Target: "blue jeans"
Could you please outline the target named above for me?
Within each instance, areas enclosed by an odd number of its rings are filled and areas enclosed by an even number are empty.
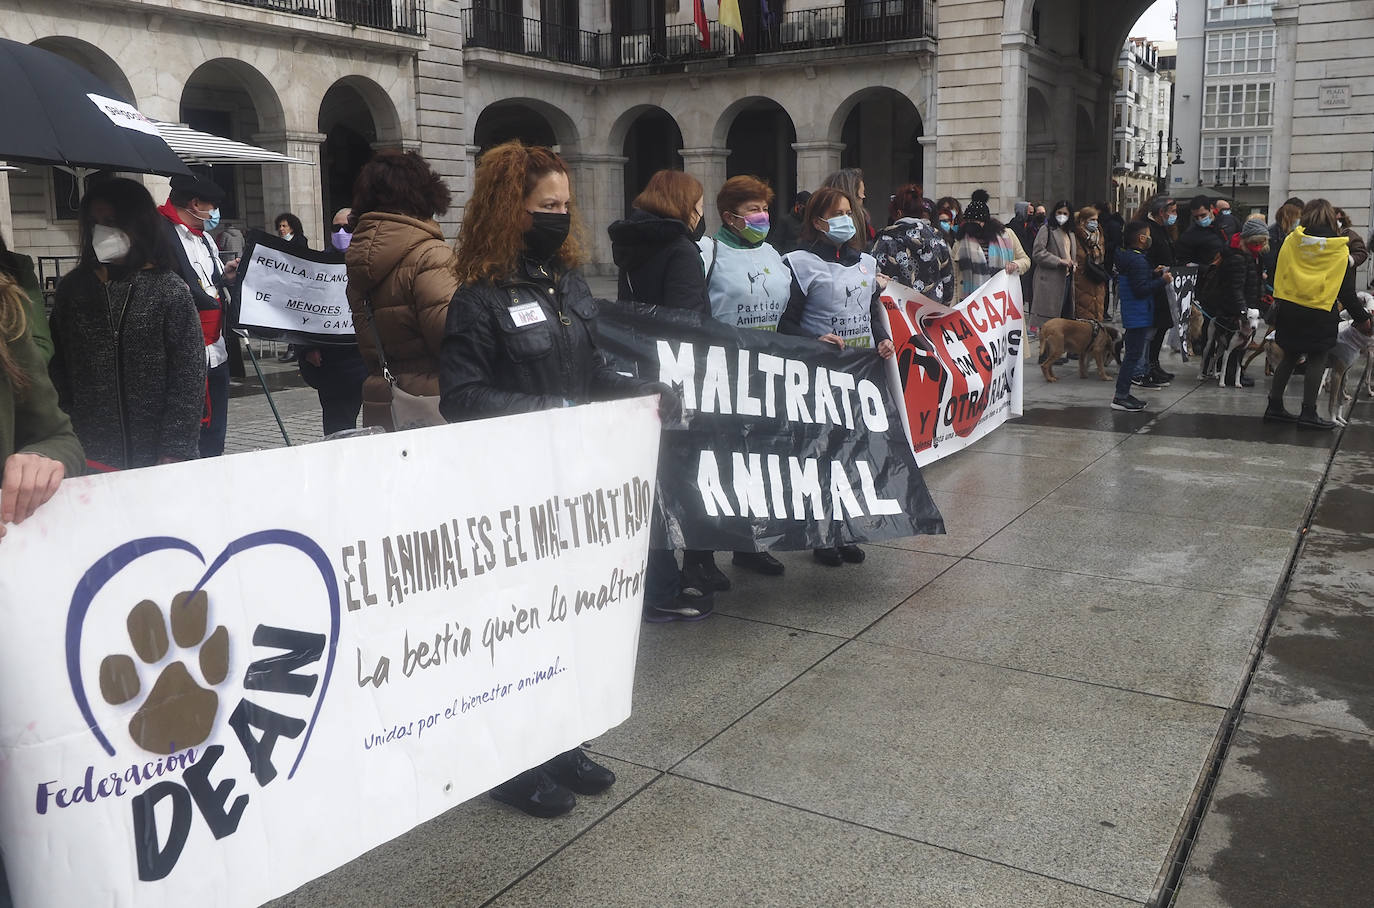
[[[1151,334],[1154,329],[1150,327],[1125,328],[1123,357],[1116,383],[1116,397],[1125,398],[1131,394],[1131,377],[1144,373],[1144,352]]]

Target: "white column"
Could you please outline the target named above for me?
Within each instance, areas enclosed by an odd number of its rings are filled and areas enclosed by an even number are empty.
[[[279,211],[291,211],[300,219],[308,236],[320,237],[327,222],[324,211],[319,169],[320,145],[326,138],[323,133],[285,130],[276,132],[255,134],[250,140],[261,147],[312,163],[308,164],[276,164],[262,165],[264,207],[269,218]]]
[[[1293,122],[1298,23],[1298,0],[1284,0],[1273,10],[1273,20],[1276,27],[1275,69],[1272,123],[1279,124],[1272,132],[1268,209],[1271,219],[1285,200],[1293,194],[1290,186]]]
[[[992,198],[993,212],[1013,212],[1015,200],[1026,198],[1027,119],[1028,56],[1032,37],[1022,31],[1001,36],[1002,56],[1001,135],[999,197]]]
[[[731,152],[729,148],[711,147],[682,148],[679,152],[683,160],[685,172],[695,177],[701,182],[704,192],[703,208],[707,222],[707,235],[711,234],[719,225],[714,203],[715,195],[727,178],[726,173],[726,161]]]
[[[923,162],[923,193],[925,197],[933,200],[941,197],[937,181],[937,135],[923,135],[917,139],[922,148]]]
[[[797,178],[798,190],[814,192],[828,175],[840,167],[840,156],[845,147],[843,143],[823,141],[819,142],[799,142],[791,145],[797,156]]]
[[[612,155],[570,153],[562,156],[569,167],[573,194],[581,218],[588,232],[589,258],[584,270],[591,274],[614,273],[607,230],[610,224],[624,216],[624,167],[628,159],[622,156]]]

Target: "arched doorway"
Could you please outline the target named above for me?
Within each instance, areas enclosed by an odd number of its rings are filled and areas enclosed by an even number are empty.
[[[1052,173],[1052,163],[1055,150],[1055,142],[1049,106],[1044,95],[1036,87],[1027,87],[1027,139],[1025,189],[1027,200],[1048,206],[1053,204]]]
[[[832,135],[845,146],[841,154],[841,167],[858,167],[864,171],[867,193],[866,207],[871,224],[882,225],[887,222],[889,196],[899,187],[911,182],[922,184],[924,175],[923,156],[919,140],[923,134],[922,119],[914,103],[905,95],[891,88],[877,87],[863,90],[849,99],[837,109],[836,120],[843,119],[837,133],[832,127]]]
[[[269,80],[253,67],[239,60],[218,59],[205,62],[192,73],[183,90],[180,106],[180,120],[191,128],[222,137],[254,144],[256,134],[283,129],[284,119],[279,99]],[[226,190],[226,198],[220,207],[222,224],[245,228],[271,229],[270,221],[278,212],[275,207],[287,205],[285,186],[268,186],[262,165],[220,165],[194,168]],[[308,232],[315,219],[307,213],[303,220]],[[311,242],[318,246],[319,235],[317,231]]]
[[[549,119],[531,105],[514,101],[502,101],[490,105],[481,112],[474,129],[474,144],[483,151],[507,141],[517,139],[528,145],[555,146],[559,144],[558,137]]]
[[[321,145],[320,168],[324,223],[321,229],[331,222],[335,211],[351,205],[352,188],[359,172],[378,149],[400,147],[399,119],[393,104],[381,88],[369,80],[358,77],[348,77],[333,84],[321,100],[317,130],[326,137]]]
[[[673,117],[660,107],[648,107],[628,115],[633,118],[626,129],[621,152],[627,160],[624,169],[624,191],[625,209],[627,214],[633,200],[645,186],[655,172],[665,169],[682,170],[684,165],[680,152],[683,142],[682,133]]]
[[[782,107],[772,100],[757,98],[746,101],[737,111],[726,134],[726,147],[731,151],[726,160],[726,177],[748,174],[761,178],[772,186],[776,195],[774,215],[786,210],[797,190],[797,170],[796,153],[792,146],[796,143],[796,134],[792,119]],[[720,187],[706,187],[709,200]]]

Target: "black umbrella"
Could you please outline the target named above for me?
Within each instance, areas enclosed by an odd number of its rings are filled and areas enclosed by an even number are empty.
[[[119,96],[109,85],[76,64],[43,49],[0,38],[0,124],[0,160],[48,164],[78,170],[106,170],[173,175],[191,173],[156,131],[156,126]]]

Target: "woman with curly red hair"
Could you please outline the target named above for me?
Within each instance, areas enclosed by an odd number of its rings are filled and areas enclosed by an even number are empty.
[[[455,268],[459,285],[449,305],[440,365],[441,413],[452,422],[562,407],[659,392],[661,414],[676,422],[681,405],[668,387],[620,375],[599,351],[596,324],[597,306],[578,268],[582,258],[568,172],[564,161],[551,150],[511,141],[488,150],[481,158],[459,237]],[[597,795],[614,784],[615,774],[574,748],[495,787],[490,796],[535,817],[552,818],[575,807],[575,794]],[[646,576],[646,601],[655,582]]]

